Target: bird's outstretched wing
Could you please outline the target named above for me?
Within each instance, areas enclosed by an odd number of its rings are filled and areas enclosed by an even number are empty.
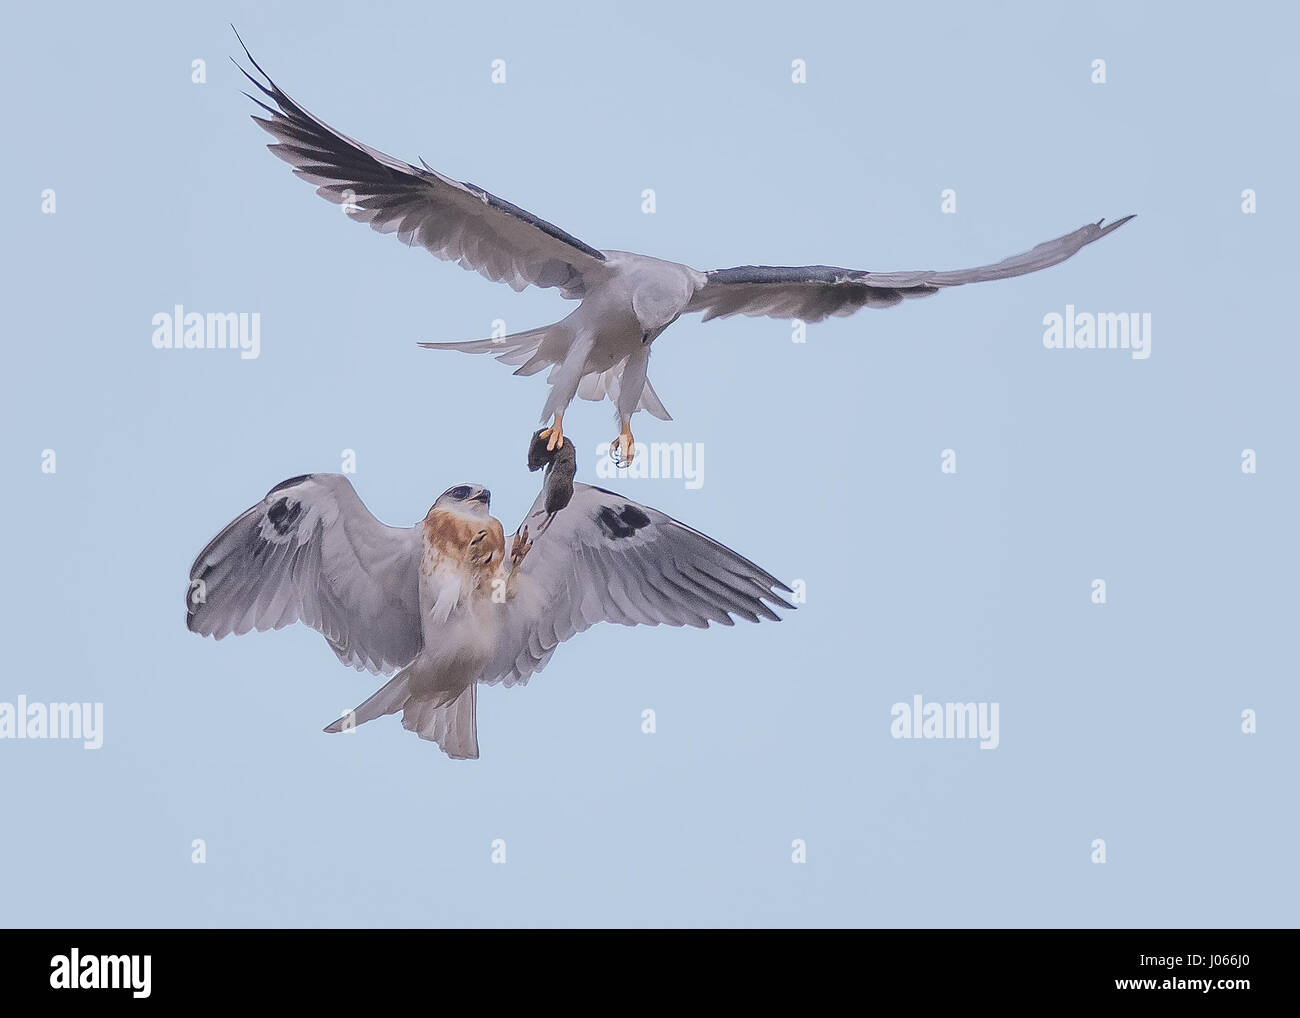
[[[940,271],[874,272],[820,265],[796,267],[744,266],[706,272],[707,283],[695,292],[684,313],[703,312],[705,320],[738,314],[800,319],[809,322],[851,314],[864,307],[889,307],[907,298],[926,296],[944,288],[1023,275],[1057,264],[1134,218],[1130,215],[1105,226],[1101,220],[992,265],[962,270]]]
[[[292,166],[296,175],[316,186],[317,193],[333,203],[346,206],[346,214],[382,233],[396,233],[403,242],[421,245],[436,256],[521,290],[530,285],[559,288],[565,298],[581,298],[589,281],[608,273],[604,255],[561,229],[472,184],[456,181],[426,166],[417,167],[377,151],[338,132],[298,105],[269,78],[244,46],[245,53],[266,83],[239,67],[275,108],[249,95],[271,118],[251,118],[277,139],[268,149]]]
[[[421,544],[420,528],[393,528],[378,522],[343,475],[313,474],[286,480],[272,489],[265,499],[232,521],[198,556],[192,566],[186,600],[188,629],[219,639],[227,635],[282,628],[298,620],[323,634],[343,664],[385,675],[413,661],[422,647],[418,585]]]
[[[658,511],[611,492],[578,483],[569,502],[547,522],[544,489],[520,529],[527,527],[532,544],[513,578],[515,590],[502,607],[507,614],[495,657],[479,678],[483,682],[520,683],[544,667],[559,644],[601,621],[629,625],[707,626],[710,621],[733,626],[733,615],[753,622],[779,619],[772,606],[794,608],[774,591],[791,589],[761,568],[712,539]]]

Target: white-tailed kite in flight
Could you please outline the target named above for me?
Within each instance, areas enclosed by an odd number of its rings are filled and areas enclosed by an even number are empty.
[[[688,266],[628,252],[600,250],[477,186],[386,155],[336,131],[297,104],[267,76],[245,48],[245,53],[266,84],[243,72],[275,107],[251,97],[271,118],[252,117],[278,141],[268,147],[324,197],[379,232],[396,233],[400,239],[520,291],[529,285],[558,289],[562,298],[580,300],[578,308],[557,323],[499,338],[468,342],[419,344],[428,348],[492,354],[524,376],[549,369],[550,391],[541,416],[552,451],[561,444],[563,414],[576,395],[589,400],[611,399],[616,408],[621,432],[611,445],[611,455],[624,464],[635,454],[630,419],[642,409],[665,421],[671,419],[646,376],[652,342],[682,314],[701,312],[704,320],[738,314],[817,321],[871,307],[887,307],[952,286],[1019,276],[1057,264],[1127,222],[1131,215],[1104,226],[1101,220],[994,264],[956,271],[873,272],[830,266],[745,266],[702,272]]]
[[[706,627],[710,621],[733,626],[733,618],[779,620],[771,605],[792,608],[776,591],[790,589],[752,562],[665,514],[603,489],[572,483],[575,462],[572,441],[548,455],[545,440],[535,438],[530,467],[551,459],[546,485],[514,537],[505,538],[501,523],[489,514],[490,492],[478,484],[459,484],[440,495],[421,524],[408,528],[388,527],[374,518],[343,475],[313,474],[286,480],[227,526],[197,557],[190,571],[186,625],[196,633],[215,637],[282,628],[298,620],[321,632],[343,664],[393,677],[360,706],[324,730],[335,733],[400,710],[403,727],[435,742],[452,758],[478,758],[475,712],[477,683],[522,683],[546,666],[558,644],[599,622]]]

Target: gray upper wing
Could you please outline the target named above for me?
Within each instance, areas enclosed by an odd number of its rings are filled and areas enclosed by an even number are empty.
[[[566,298],[580,298],[586,290],[586,276],[606,274],[605,255],[555,226],[474,185],[444,176],[426,165],[416,167],[371,148],[338,132],[298,105],[266,75],[244,47],[252,66],[266,79],[265,84],[240,68],[253,84],[274,103],[274,108],[250,96],[271,118],[252,118],[278,140],[268,149],[294,167],[294,174],[316,186],[318,194],[336,204],[348,206],[347,214],[382,233],[396,233],[402,241],[423,246],[436,256],[521,290],[530,285],[559,288]]]
[[[543,668],[558,644],[601,621],[629,624],[707,627],[710,621],[733,626],[732,615],[756,622],[761,618],[780,620],[772,606],[793,607],[774,591],[791,589],[760,567],[712,539],[658,511],[611,492],[578,483],[570,500],[547,525],[543,491],[524,522],[534,543],[518,569],[515,594],[502,606],[507,613],[497,655],[479,680],[514,685]]]
[[[386,675],[415,659],[422,646],[418,586],[421,538],[420,528],[396,528],[383,525],[368,511],[345,476],[315,473],[285,481],[271,490],[265,499],[236,518],[199,554],[191,568],[186,602],[188,629],[212,637],[282,628],[298,620],[323,634],[342,662],[353,667]]]
[[[819,321],[832,316],[848,315],[864,307],[889,307],[905,299],[930,295],[942,288],[1013,277],[1033,272],[1065,261],[1083,247],[1109,234],[1134,216],[1129,216],[1104,226],[1101,220],[991,265],[952,271],[875,272],[820,265],[795,267],[747,266],[707,272],[705,285],[697,290],[684,312],[704,312],[704,320],[738,314]]]

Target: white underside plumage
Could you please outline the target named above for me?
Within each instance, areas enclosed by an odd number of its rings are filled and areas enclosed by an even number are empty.
[[[202,601],[187,596],[187,623],[192,632],[217,637],[303,622],[322,633],[341,660],[390,677],[378,691],[325,730],[340,733],[385,715],[402,713],[402,725],[457,758],[477,757],[475,684],[521,684],[546,666],[559,644],[596,624],[695,626],[778,619],[773,607],[791,607],[777,592],[788,588],[752,562],[664,514],[612,492],[575,482],[568,503],[551,515],[545,488],[523,522],[531,543],[516,563],[513,537],[505,537],[488,560],[471,568],[445,533],[435,545],[426,526],[439,510],[440,500],[421,526],[389,528],[371,516],[344,475],[314,474],[285,481],[221,531],[192,563],[189,591],[204,590]],[[467,532],[501,526],[481,507]]]
[[[672,419],[649,380],[647,370],[652,342],[678,315],[704,277],[687,266],[624,252],[608,252],[608,275],[587,287],[580,306],[564,319],[550,325],[502,337],[476,341],[420,344],[423,348],[492,355],[501,362],[515,367],[516,375],[531,376],[549,368],[547,381],[551,388],[540,418],[543,423],[565,410],[573,398],[614,403],[619,419],[626,422],[635,412],[645,411],[664,421]]]

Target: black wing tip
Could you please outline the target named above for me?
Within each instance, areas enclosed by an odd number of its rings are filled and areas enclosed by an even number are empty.
[[[737,608],[727,608],[728,620],[727,625],[734,625],[735,620],[732,615],[758,625],[765,620],[772,622],[782,622],[784,617],[777,613],[776,608],[782,608],[794,611],[798,609],[777,594],[770,593],[754,596],[745,610],[748,614],[742,614]]]
[[[797,606],[787,601],[778,594],[772,593],[767,599],[778,606],[791,611],[798,611]],[[773,618],[776,621],[780,621],[780,616],[774,615]]]
[[[230,61],[247,79],[256,88],[263,94],[279,103],[280,99],[273,82],[267,79],[270,84],[270,88],[259,81],[232,56]],[[264,108],[273,113],[278,113],[272,110],[250,95],[248,96]]]
[[[1106,220],[1103,218],[1093,225],[1100,229],[1100,236],[1104,236],[1116,230],[1128,222],[1137,217],[1137,214],[1129,214],[1106,225]]]
[[[245,91],[240,92],[252,101],[262,109],[271,114],[273,118],[283,116],[280,112],[267,105],[260,100]],[[269,132],[274,134],[274,120],[269,120],[262,118],[255,114],[249,114],[250,118]]]
[[[230,27],[246,56],[255,69],[270,81],[270,77],[266,73],[252,56],[248,48],[234,24],[231,22]]]
[[[238,32],[232,23],[231,27],[247,58],[254,68],[265,80],[265,84],[256,78],[232,56],[231,61],[238,69],[258,90],[278,104],[285,98],[274,81],[253,57]]]

